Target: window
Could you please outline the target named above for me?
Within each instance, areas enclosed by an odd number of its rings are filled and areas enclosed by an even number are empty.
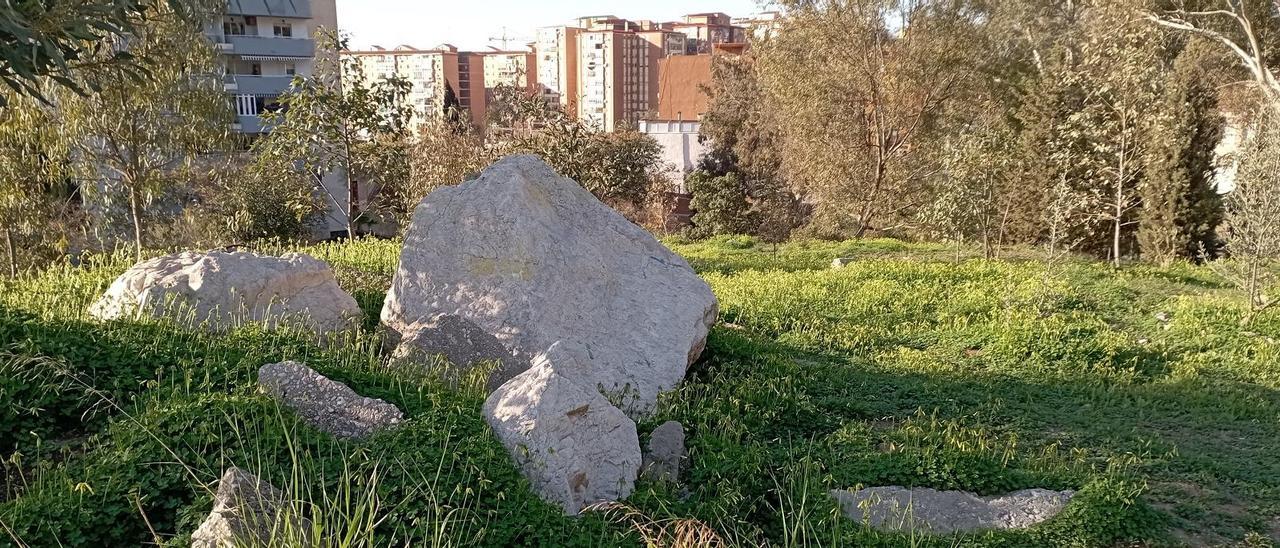
[[[292,25],[286,23],[282,23],[273,25],[274,36],[279,37],[292,37]]]
[[[292,76],[296,75],[296,63],[292,62],[285,63],[284,71],[285,75]]]
[[[262,66],[261,62],[252,62],[250,68],[249,74],[256,76],[262,76]]]
[[[224,35],[235,36],[241,36],[246,35],[246,25],[240,21],[224,21],[223,30]]]

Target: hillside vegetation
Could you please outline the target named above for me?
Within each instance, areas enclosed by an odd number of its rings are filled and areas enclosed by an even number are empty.
[[[982,260],[977,251],[877,240],[767,246],[742,237],[669,244],[703,275],[721,301],[721,318],[698,365],[639,427],[642,439],[664,420],[681,420],[689,433],[689,465],[677,486],[641,484],[624,508],[603,509],[573,520],[535,497],[479,413],[485,394],[479,380],[456,386],[434,378],[396,378],[383,372],[376,320],[398,259],[398,243],[379,241],[319,245],[302,250],[329,261],[366,313],[365,330],[335,344],[251,325],[212,336],[159,321],[94,322],[84,310],[133,259],[104,255],[0,284],[0,447],[5,479],[0,495],[0,545],[71,546],[181,545],[210,510],[215,480],[232,464],[247,469],[292,493],[318,529],[334,546],[410,545],[445,546],[486,545],[607,546],[676,543],[676,536],[705,526],[730,545],[967,546],[1267,545],[1280,535],[1280,312],[1272,309],[1243,328],[1244,300],[1208,270],[1192,266],[1114,268],[1084,260],[1051,265],[1025,258]],[[1080,490],[1065,512],[1031,530],[948,537],[878,533],[840,516],[828,490],[894,484],[995,494],[1030,487]],[[260,365],[287,359],[304,361],[325,375],[403,408],[408,422],[362,443],[339,441],[310,429],[255,388]],[[844,269],[829,268],[836,256],[857,259]]]

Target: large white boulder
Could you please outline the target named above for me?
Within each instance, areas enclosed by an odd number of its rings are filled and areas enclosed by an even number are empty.
[[[527,360],[559,340],[578,342],[591,349],[590,378],[574,380],[605,392],[626,411],[642,413],[652,408],[659,393],[676,386],[703,349],[708,332],[717,317],[717,302],[708,285],[696,275],[688,263],[570,179],[559,176],[535,156],[511,156],[496,163],[473,180],[432,192],[417,208],[407,232],[399,266],[386,299],[381,318],[393,342],[412,335],[414,327],[442,314],[461,316],[498,338],[517,359]]]
[[[243,323],[264,323],[271,328],[283,322],[310,329],[322,334],[349,329],[358,326],[361,312],[356,300],[340,288],[330,267],[323,261],[303,254],[291,253],[279,257],[259,255],[254,253],[213,251],[206,253],[186,252],[159,257],[138,263],[115,280],[102,297],[91,306],[89,314],[100,319],[114,319],[139,315],[169,316],[219,331]]]
[[[515,462],[542,498],[561,507],[567,515],[575,515],[592,503],[622,500],[632,492],[642,461],[635,423],[594,389],[580,385],[570,378],[581,378],[591,366],[589,350],[571,343],[558,343],[535,358],[530,368],[501,386],[488,397],[483,408],[486,419]]]

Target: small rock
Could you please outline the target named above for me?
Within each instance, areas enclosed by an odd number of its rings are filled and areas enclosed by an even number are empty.
[[[305,520],[290,513],[287,508],[289,503],[283,493],[265,481],[241,469],[232,467],[225,472],[220,481],[212,512],[191,536],[192,548],[230,548],[247,545],[270,545],[279,541],[279,537],[289,533],[293,536],[306,536],[310,526]],[[290,516],[290,526],[285,528],[280,522],[282,509],[286,509],[285,514]]]
[[[667,421],[654,430],[650,438],[644,458],[644,462],[642,474],[647,478],[654,481],[669,482],[674,482],[678,480],[682,461],[685,455],[685,438],[683,425],[676,421]]]
[[[641,454],[634,422],[602,396],[596,387],[588,388],[570,379],[590,377],[590,353],[581,346],[558,342],[545,352],[537,356],[528,370],[516,376],[490,395],[483,407],[486,420],[535,490],[544,500],[560,506],[567,515],[576,515],[586,506],[599,502],[620,500],[631,494],[641,463]]]
[[[298,362],[287,361],[281,363],[264,365],[259,371],[259,384],[267,392],[295,411],[307,424],[340,438],[349,439],[365,438],[376,431],[398,424],[403,418],[403,413],[394,405],[381,400],[361,396],[344,384],[331,380]]]
[[[1171,322],[1172,318],[1171,314],[1165,311],[1160,311],[1162,312],[1157,312],[1154,316],[1156,320],[1162,323],[1167,323]]]
[[[855,262],[856,259],[852,257],[843,257],[834,259],[831,265],[832,268],[837,269],[843,268]]]
[[[831,491],[847,517],[881,531],[919,531],[937,534],[944,534],[992,529],[1017,529],[1029,527],[1049,519],[1061,511],[1074,495],[1073,491],[1053,491],[1041,489],[1022,490],[1000,497],[979,497],[971,493],[959,491],[942,491],[926,488],[909,489],[896,486],[867,488],[854,492],[843,490]]]
[[[495,337],[463,317],[450,314],[440,314],[427,321],[409,328],[392,355],[391,361],[393,366],[400,367],[410,364],[425,364],[434,356],[441,356],[452,365],[454,373],[460,373],[482,364],[495,362],[499,365],[489,375],[486,386],[489,393],[497,388],[527,368],[528,364],[519,360]]]

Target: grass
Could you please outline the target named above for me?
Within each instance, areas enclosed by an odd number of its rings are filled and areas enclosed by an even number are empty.
[[[0,496],[0,543],[34,546],[181,545],[210,509],[215,481],[227,466],[241,466],[290,491],[314,532],[333,546],[480,545],[602,546],[703,544],[805,546],[1091,546],[1266,545],[1280,538],[1280,318],[1274,310],[1243,328],[1241,297],[1205,269],[1193,266],[1113,268],[1077,259],[1047,272],[1026,250],[992,262],[969,250],[884,240],[763,245],[745,237],[668,243],[705,277],[721,300],[721,322],[685,382],[639,425],[642,437],[666,420],[681,420],[688,434],[689,466],[678,485],[642,484],[624,506],[607,506],[578,519],[565,518],[533,495],[479,415],[485,393],[477,386],[389,376],[382,369],[376,320],[399,253],[394,241],[326,244],[302,250],[328,261],[366,313],[365,330],[340,345],[319,346],[302,334],[246,327],[215,337],[158,321],[97,323],[85,317],[86,306],[130,263],[125,256],[96,257],[87,268],[62,267],[0,284],[0,402],[0,447],[5,477]],[[946,537],[878,533],[840,517],[828,490],[892,484],[997,493],[1031,487],[1080,490],[1066,512],[1031,530]],[[409,421],[363,443],[341,442],[311,430],[253,388],[259,365],[296,358],[361,392],[400,405]],[[835,257],[855,258],[848,268],[830,269]]]

